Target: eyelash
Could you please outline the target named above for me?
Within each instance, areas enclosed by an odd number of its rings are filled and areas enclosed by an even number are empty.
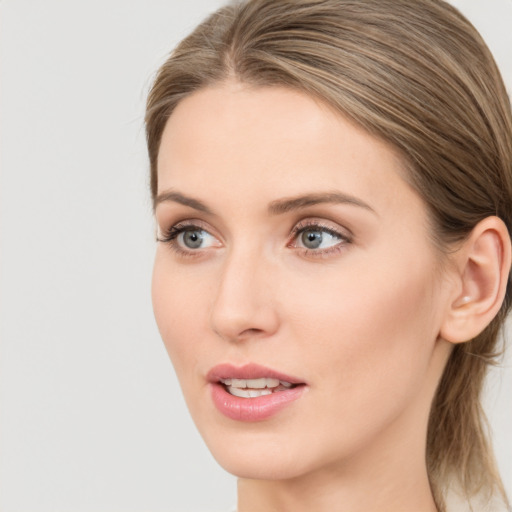
[[[317,221],[300,221],[292,230],[290,236],[290,240],[285,246],[301,251],[302,255],[310,257],[322,257],[339,252],[354,241],[351,234],[344,234],[336,230]],[[188,231],[201,231],[210,232],[204,227],[195,223],[180,223],[170,227],[164,232],[163,237],[157,237],[157,241],[166,244],[181,257],[197,257],[201,255],[200,251],[182,249],[177,242],[178,235]],[[304,232],[313,229],[323,232],[340,239],[339,243],[331,247],[317,250],[294,246],[300,235]]]
[[[200,230],[207,231],[204,227],[194,223],[179,223],[165,230],[163,238],[157,237],[157,241],[164,243],[168,246],[181,257],[195,257],[200,256],[199,251],[188,251],[180,247],[177,242],[177,238],[182,232]]]
[[[290,236],[291,240],[287,245],[287,247],[294,247],[293,245],[302,233],[309,230],[315,230],[323,232],[340,239],[340,242],[333,246],[325,249],[315,250],[302,247],[296,248],[301,251],[303,256],[314,257],[324,257],[341,251],[353,242],[353,236],[350,234],[345,234],[340,231],[336,230],[331,227],[325,225],[318,221],[301,221],[294,227]]]

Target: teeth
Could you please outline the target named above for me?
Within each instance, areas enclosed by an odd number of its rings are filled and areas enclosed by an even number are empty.
[[[276,387],[280,384],[278,379],[268,378],[260,378],[258,379],[249,379],[245,382],[247,382],[247,387],[250,388],[262,389],[266,387],[271,388]]]
[[[243,379],[228,379],[221,379],[221,382],[227,386],[230,386],[242,389],[249,388],[255,389],[274,388],[278,387],[280,384],[285,387],[288,388],[292,386],[292,384],[285,381],[280,381],[274,378]]]
[[[227,378],[220,381],[225,385],[229,393],[235,396],[245,398],[253,398],[270,394],[291,388],[293,384],[286,381],[281,381],[277,379],[273,378],[243,379]]]
[[[269,389],[243,389],[235,387],[228,387],[228,392],[233,395],[238,397],[247,398],[254,398],[266,395],[272,394],[272,391]]]

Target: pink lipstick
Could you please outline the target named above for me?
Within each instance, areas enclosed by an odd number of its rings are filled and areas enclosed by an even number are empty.
[[[228,364],[221,364],[211,369],[207,376],[210,386],[213,403],[221,413],[230,418],[239,421],[252,422],[264,420],[276,414],[285,407],[301,397],[307,384],[299,379],[256,364],[250,364],[239,367]]]

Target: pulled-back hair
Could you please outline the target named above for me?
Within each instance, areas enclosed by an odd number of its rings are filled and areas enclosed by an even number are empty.
[[[372,134],[398,149],[408,169],[407,178],[426,203],[433,225],[432,239],[442,251],[449,251],[453,244],[464,240],[480,220],[493,215],[500,217],[512,233],[512,120],[510,102],[492,55],[476,30],[455,8],[440,0],[251,0],[230,5],[215,12],[182,41],[158,72],[147,102],[146,129],[151,171],[151,190],[154,199],[157,192],[157,158],[162,134],[167,120],[178,103],[196,90],[232,79],[254,86],[283,86],[298,90],[319,99]],[[499,350],[499,334],[512,301],[509,275],[506,297],[499,313],[486,329],[471,341],[454,347],[433,401],[429,422],[426,455],[428,472],[434,496],[440,510],[444,510],[443,497],[449,485],[456,485],[469,497],[484,492],[505,495],[487,435],[480,395],[488,365],[494,362]]]

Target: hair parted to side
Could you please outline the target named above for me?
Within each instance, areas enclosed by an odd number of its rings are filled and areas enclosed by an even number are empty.
[[[251,0],[232,4],[215,12],[181,42],[158,72],[147,102],[146,129],[151,169],[151,190],[154,199],[157,192],[157,158],[162,134],[167,120],[178,103],[196,90],[231,79],[253,86],[286,86],[316,97],[379,138],[398,149],[407,165],[409,181],[425,201],[432,219],[434,241],[443,250],[464,239],[479,221],[493,215],[500,217],[512,234],[512,119],[510,101],[492,55],[476,30],[455,8],[441,0]],[[487,368],[495,360],[500,330],[512,303],[510,274],[506,297],[499,314],[481,334],[469,342],[455,346],[433,402],[428,428],[427,463],[432,489],[440,510],[444,510],[443,499],[449,481],[458,485],[468,497],[483,492],[505,495],[487,436],[480,397]]]

